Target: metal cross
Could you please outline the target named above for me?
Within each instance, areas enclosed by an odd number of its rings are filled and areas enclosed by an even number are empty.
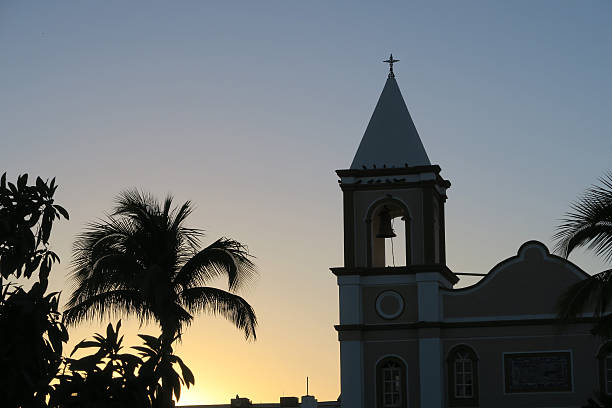
[[[399,60],[398,59],[394,59],[392,54],[391,53],[389,59],[382,61],[389,64],[390,65],[390,69],[389,78],[394,78],[393,65],[395,62],[399,62]]]

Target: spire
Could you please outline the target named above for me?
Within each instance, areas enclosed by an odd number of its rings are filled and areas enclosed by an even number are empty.
[[[391,56],[385,62],[390,64],[390,72],[382,92],[351,165],[351,169],[374,168],[383,168],[431,165],[418,133],[400,91],[393,72],[393,63],[398,61]]]

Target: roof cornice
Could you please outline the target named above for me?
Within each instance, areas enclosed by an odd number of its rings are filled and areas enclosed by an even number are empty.
[[[336,170],[336,174],[340,177],[371,177],[380,176],[403,175],[407,175],[431,172],[438,174],[440,173],[441,169],[439,165],[429,165],[425,166],[415,166],[400,168],[401,167],[385,168],[377,168],[355,169],[342,169]]]

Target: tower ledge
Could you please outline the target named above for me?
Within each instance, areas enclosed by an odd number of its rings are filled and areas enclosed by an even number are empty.
[[[350,276],[354,275],[363,276],[398,275],[414,275],[418,273],[435,272],[439,273],[452,284],[456,284],[459,280],[458,276],[449,269],[446,265],[436,264],[424,264],[420,265],[415,265],[392,267],[335,267],[330,269],[335,276]]]
[[[362,190],[383,188],[390,189],[431,186],[435,188],[441,196],[446,197],[446,191],[451,185],[450,181],[443,178],[439,174],[441,170],[438,165],[428,165],[426,166],[418,166],[399,168],[346,169],[336,170],[336,174],[340,177],[339,183],[342,190],[351,190],[358,189]]]

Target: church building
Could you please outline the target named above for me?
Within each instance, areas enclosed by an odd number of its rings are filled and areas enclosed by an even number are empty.
[[[558,298],[569,286],[589,276],[572,262],[552,254],[543,243],[528,240],[508,258],[498,263],[475,284],[455,289],[462,275],[479,275],[454,271],[446,265],[445,209],[450,182],[442,176],[440,166],[432,164],[407,108],[395,78],[392,55],[388,77],[350,168],[336,171],[343,197],[344,266],[331,268],[339,288],[339,324],[335,326],[340,344],[341,391],[339,401],[319,402],[312,396],[280,398],[280,403],[252,404],[248,399],[236,397],[230,404],[208,407],[393,408],[435,408],[458,407],[513,408],[522,407],[581,408],[594,396],[601,401],[612,401],[612,343],[604,343],[589,332],[594,320],[586,314],[571,324],[562,325],[556,318],[555,306]]]
[[[441,174],[441,168],[430,160],[404,101],[394,75],[391,55],[389,76],[349,169],[336,170],[343,197],[344,247],[344,267],[331,268],[339,287],[339,323],[336,327],[340,344],[342,408],[543,407],[583,407],[597,392],[612,393],[612,349],[590,334],[591,318],[585,317],[570,325],[560,325],[556,319],[555,304],[560,294],[570,285],[586,278],[587,274],[574,264],[550,253],[545,245],[536,241],[525,242],[512,256],[498,263],[477,284],[455,289],[461,274],[447,267],[445,245],[445,209],[450,182]],[[392,248],[392,257],[402,252],[403,266],[393,266],[389,259],[388,242],[401,233],[404,242]]]

